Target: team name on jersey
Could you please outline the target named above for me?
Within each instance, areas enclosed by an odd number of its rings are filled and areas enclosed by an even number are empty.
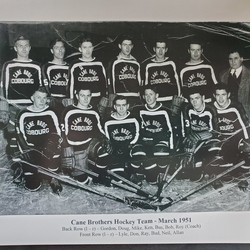
[[[136,71],[132,66],[125,65],[120,71],[119,78],[119,80],[130,79],[135,79],[137,78]]]
[[[161,70],[159,74],[158,71],[156,71],[151,75],[150,84],[154,85],[155,84],[170,83],[171,83],[171,80],[168,73],[166,71],[162,70]]]
[[[13,72],[13,78],[11,79],[11,83],[14,84],[32,84],[34,83],[34,79],[32,79],[33,76],[31,72],[30,72],[26,69],[23,70],[19,69],[17,71]],[[20,76],[25,76],[23,77]]]

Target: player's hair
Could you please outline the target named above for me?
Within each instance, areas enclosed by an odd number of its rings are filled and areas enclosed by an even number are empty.
[[[154,42],[153,47],[156,47],[156,43],[165,43],[167,49],[167,44],[166,39],[165,39],[161,37],[156,37],[153,42]]]
[[[190,49],[191,44],[196,44],[201,46],[201,49],[203,49],[203,45],[204,45],[202,41],[198,38],[195,38],[191,39],[188,43],[188,49]]]
[[[50,49],[54,49],[53,48],[57,42],[62,42],[64,46],[65,44],[65,42],[60,38],[56,38],[52,40],[51,40],[49,44]]]
[[[204,91],[201,87],[197,86],[199,87],[192,87],[187,90],[188,95],[190,98],[190,95],[197,94],[201,94],[199,95],[204,96],[205,95]]]
[[[128,103],[128,98],[126,96],[118,95],[114,98],[113,103],[113,105],[115,105],[117,100],[126,100],[127,105]]]
[[[34,91],[32,95],[33,95],[37,92],[39,92],[46,93],[48,97],[49,94],[47,90],[44,86],[40,86],[39,88]]]
[[[92,38],[88,37],[81,37],[79,40],[79,47],[81,47],[82,43],[87,42],[88,42],[92,43],[93,46],[93,41]]]
[[[228,94],[230,92],[228,86],[227,85],[222,83],[217,83],[219,84],[215,84],[214,87],[214,92],[215,94],[216,90],[225,90]]]
[[[22,35],[18,37],[14,40],[14,44],[15,46],[17,42],[20,41],[29,41],[30,44],[30,39]]]
[[[156,86],[154,86],[149,84],[145,86],[144,86],[142,90],[142,95],[146,94],[145,93],[145,90],[149,89],[153,91],[157,94],[159,93],[159,92]]]
[[[121,37],[120,35],[119,41],[118,39],[120,46],[122,44],[124,40],[128,40],[132,42],[132,45],[134,43],[133,38],[131,35],[122,35]]]
[[[80,86],[80,87],[75,89],[75,95],[78,95],[81,90],[89,90],[91,94],[92,92],[90,86],[88,84],[84,84],[84,86]]]

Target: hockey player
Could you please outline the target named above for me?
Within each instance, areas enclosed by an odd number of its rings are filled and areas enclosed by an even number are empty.
[[[27,190],[35,191],[39,189],[41,185],[41,178],[38,173],[37,169],[30,166],[28,163],[41,165],[55,172],[59,170],[60,162],[60,153],[61,133],[58,119],[54,111],[50,109],[47,103],[47,91],[44,87],[40,87],[31,97],[33,104],[20,112],[16,124],[17,140],[21,153],[20,158],[28,162],[26,163],[22,163],[23,173],[24,171],[25,186]],[[61,191],[61,186],[57,182],[57,191]],[[55,184],[56,180],[52,178],[51,184]]]
[[[92,169],[98,173],[105,172],[104,170],[109,169],[124,177],[129,177],[128,168],[125,166],[130,163],[130,150],[137,141],[139,136],[139,124],[136,118],[132,116],[129,110],[129,105],[126,97],[118,95],[114,98],[113,104],[114,112],[105,120],[103,125],[105,133],[107,137],[110,141],[112,149],[112,154],[108,154],[106,148],[102,148],[99,152],[98,160],[96,165],[96,169]]]
[[[144,61],[141,65],[142,85],[153,85],[157,87],[159,95],[157,101],[159,101],[165,106],[170,107],[171,101],[174,95],[180,95],[180,88],[179,79],[176,70],[176,66],[174,62],[169,60],[165,55],[168,50],[166,42],[163,40],[158,39],[155,42],[153,49],[155,53],[154,57],[148,59]]]
[[[218,139],[216,139],[216,134],[218,122],[217,121],[217,116],[216,109],[212,105],[205,103],[205,96],[202,91],[200,87],[189,88],[189,97],[190,103],[184,106],[183,114],[184,122],[185,138],[183,142],[184,152],[184,156],[182,164],[184,169],[185,177],[190,179],[192,181],[200,181],[203,177],[203,170],[206,166],[209,161],[217,151],[216,143],[218,143]]]
[[[12,155],[13,153],[17,151],[16,138],[14,134],[15,130],[15,121],[16,115],[19,111],[32,104],[31,97],[35,90],[42,86],[42,75],[40,65],[36,62],[28,58],[31,48],[29,39],[23,36],[20,36],[15,40],[14,45],[14,49],[17,53],[17,57],[11,61],[7,61],[3,66],[2,71],[0,88],[2,97],[7,100],[10,105],[10,120],[7,128],[8,132],[6,136],[8,141],[9,141],[8,154]]]
[[[133,41],[132,36],[124,35],[120,37],[118,46],[120,50],[119,55],[109,63],[108,70],[109,94],[117,94],[129,97],[128,98],[128,101],[131,108],[135,105],[142,104],[140,97],[140,86],[141,82],[140,71],[140,65],[136,60],[131,54],[133,47]]]
[[[192,41],[189,45],[188,52],[190,56],[190,60],[185,65],[180,72],[180,76],[182,91],[183,96],[189,101],[188,89],[199,86],[201,87],[203,92],[206,93],[206,102],[211,102],[213,93],[212,89],[214,85],[218,83],[217,82],[214,71],[211,65],[202,59],[203,52],[203,48],[201,42],[197,41]]]
[[[37,90],[42,84],[42,77],[40,65],[29,58],[29,53],[31,49],[29,39],[23,36],[19,36],[15,41],[14,45],[14,49],[17,53],[17,58],[7,62],[3,65],[1,83],[1,96],[5,97],[8,101],[11,105],[11,103],[23,105],[28,105],[32,103],[30,98],[36,89]]]
[[[75,93],[78,89],[88,85],[91,89],[92,96],[91,103],[94,109],[96,109],[101,98],[107,96],[107,86],[106,73],[102,62],[98,61],[93,55],[94,46],[92,40],[89,38],[81,38],[79,45],[79,50],[81,53],[81,58],[74,61],[70,64],[69,71],[69,90],[68,88],[70,98],[73,99],[75,98]]]
[[[67,97],[68,75],[68,71],[69,67],[68,64],[64,61],[65,49],[65,45],[61,38],[56,38],[50,42],[50,50],[53,56],[53,60],[49,62],[42,66],[44,81],[44,85],[47,87],[51,97],[52,97],[54,102],[55,108],[59,110],[59,114],[63,106],[62,105],[62,100]]]
[[[241,103],[234,101],[230,99],[230,93],[228,89],[227,85],[222,84],[218,84],[215,88],[214,96],[215,100],[214,105],[216,107],[218,115],[218,127],[219,135],[218,137],[221,141],[221,149],[216,160],[210,164],[216,168],[210,168],[210,173],[212,170],[217,171],[214,173],[222,172],[225,168],[237,163],[243,159],[246,161],[246,164],[232,173],[232,175],[238,175],[242,172],[248,171],[250,167],[250,156],[249,121],[245,111]]]
[[[133,111],[139,119],[140,125],[140,135],[138,143],[134,145],[131,151],[132,160],[131,163],[131,171],[135,173],[145,174],[147,181],[152,184],[156,184],[159,173],[163,173],[168,164],[170,164],[169,160],[165,158],[172,153],[171,150],[173,150],[173,136],[171,123],[170,119],[170,115],[168,109],[164,108],[160,102],[156,102],[159,95],[155,86],[150,85],[146,85],[143,93],[143,97],[146,103],[144,106],[140,106],[134,107]]]
[[[98,113],[94,110],[90,104],[92,95],[91,90],[91,84],[85,84],[85,85],[76,90],[76,98],[78,101],[76,105],[72,105],[67,107],[64,111],[62,117],[62,125],[63,138],[64,140],[63,145],[62,166],[64,171],[77,180],[86,183],[88,183],[90,179],[87,174],[85,174],[84,170],[89,168],[88,160],[88,156],[94,148],[99,145],[104,145],[104,149],[107,141],[100,123],[100,117]],[[107,148],[107,152],[109,152],[109,148]]]

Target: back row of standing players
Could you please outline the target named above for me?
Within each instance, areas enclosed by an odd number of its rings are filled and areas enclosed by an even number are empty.
[[[118,157],[123,154],[123,150],[131,143],[136,144],[125,154],[127,159],[130,154],[131,172],[146,173],[147,180],[155,183],[157,174],[168,165],[165,157],[169,155],[169,151],[174,148],[178,151],[179,147],[175,148],[173,144],[178,143],[177,137],[181,136],[184,131],[180,132],[182,121],[178,112],[181,101],[177,104],[172,100],[174,96],[184,96],[188,101],[191,97],[191,106],[185,105],[184,119],[185,123],[184,127],[192,131],[186,132],[184,143],[184,151],[193,153],[199,141],[205,141],[213,137],[213,131],[218,131],[217,112],[203,101],[211,102],[213,95],[212,89],[217,83],[214,71],[211,65],[202,60],[202,44],[193,41],[188,49],[190,59],[178,75],[174,61],[169,60],[165,55],[168,49],[165,41],[156,40],[153,49],[155,53],[153,57],[146,60],[140,65],[131,54],[133,47],[133,39],[129,36],[121,36],[119,43],[120,53],[109,65],[106,71],[101,62],[93,58],[94,45],[90,38],[85,38],[80,41],[79,48],[82,57],[74,61],[69,66],[64,60],[65,49],[63,40],[57,39],[51,42],[50,46],[54,59],[40,68],[39,64],[29,59],[30,44],[28,39],[22,36],[15,41],[14,48],[17,53],[17,58],[4,64],[1,79],[1,95],[3,100],[7,100],[10,105],[11,114],[15,116],[17,111],[27,107],[33,100],[33,105],[22,111],[15,125],[17,134],[22,135],[22,141],[26,141],[26,146],[33,147],[37,144],[45,144],[46,140],[44,139],[38,143],[41,134],[49,136],[52,132],[61,135],[60,128],[64,132],[65,140],[63,144],[65,148],[63,166],[71,166],[86,165],[90,142],[100,132],[99,139],[105,144],[105,137],[122,142],[122,151],[118,146],[115,150]],[[232,51],[229,55],[230,69],[221,74],[221,79],[227,86],[225,90],[227,96],[242,103],[247,112],[250,112],[248,103],[250,74],[243,64],[243,59],[239,51]],[[36,122],[29,113],[36,112],[35,100],[40,86],[44,86],[52,98],[51,105],[56,108],[57,118],[63,112],[63,127],[54,129],[46,129],[52,126],[61,123],[53,115],[50,121],[41,120],[41,116],[37,115]],[[91,109],[98,109],[101,116],[106,115],[102,111],[102,105],[113,107],[110,103],[116,94],[125,98],[116,99],[114,105],[115,112],[106,119],[119,121],[109,123],[117,127],[112,132],[107,125],[103,131],[98,113]],[[226,119],[221,119],[221,128],[230,128],[227,132],[231,134],[249,125],[244,110],[236,106],[237,119],[239,126],[232,127]],[[134,108],[132,113],[139,122],[134,122],[135,135],[130,135],[129,129],[121,127],[124,122],[119,122],[129,115],[128,107],[132,107],[143,104],[144,99],[147,105]],[[111,164],[106,152],[99,151],[96,164],[99,169],[105,168],[106,162]],[[75,101],[75,105],[71,106],[65,110],[64,109],[70,102],[68,98]],[[15,137],[10,136],[10,143],[15,148]],[[71,175],[75,177],[81,175],[71,169]],[[151,155],[151,160],[143,160],[144,155]],[[79,135],[87,132],[88,136],[83,139]],[[42,105],[40,111],[47,109],[47,105]],[[43,149],[49,147],[46,145],[38,145]],[[73,151],[67,150],[68,146],[73,146]],[[69,134],[70,129],[78,132]],[[174,111],[177,106],[177,119]],[[1,109],[7,109],[3,103]],[[244,134],[244,138],[248,140],[248,135]],[[107,97],[106,104],[102,97]],[[157,156],[161,159],[155,163]],[[155,165],[161,169],[156,171]],[[230,99],[226,104],[232,104]],[[126,120],[125,124],[131,122]],[[79,106],[81,110],[75,108]],[[77,164],[73,163],[77,159]],[[77,117],[79,113],[83,114]],[[124,141],[128,141],[128,145]]]

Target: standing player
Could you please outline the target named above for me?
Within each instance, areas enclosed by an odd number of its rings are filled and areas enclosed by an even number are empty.
[[[231,94],[231,99],[234,100],[241,102],[249,118],[250,116],[250,70],[243,65],[243,61],[244,59],[242,53],[239,49],[232,49],[229,54],[229,62],[230,68],[221,72],[220,77],[221,82],[227,85],[229,90]]]
[[[87,183],[89,179],[88,175],[84,173],[84,169],[88,169],[88,156],[90,152],[95,145],[92,145],[93,139],[96,138],[104,144],[106,137],[104,136],[104,132],[101,126],[99,114],[94,110],[90,104],[91,99],[92,95],[89,85],[84,84],[86,85],[76,90],[76,99],[78,100],[77,105],[72,105],[67,107],[64,111],[62,117],[62,128],[64,143],[63,147],[64,147],[63,151],[62,166],[65,172],[67,172],[74,178],[79,181]]]
[[[58,109],[62,108],[62,100],[67,97],[68,75],[68,71],[69,67],[68,65],[64,60],[65,51],[65,47],[64,43],[61,39],[57,38],[50,42],[50,50],[53,55],[53,60],[45,64],[42,69],[43,71],[44,81],[44,85],[47,87],[51,97],[55,100],[56,104],[56,109]]]
[[[58,119],[54,111],[51,110],[47,104],[47,91],[44,87],[40,87],[31,97],[33,104],[19,113],[16,125],[18,143],[21,153],[20,157],[32,164],[37,164],[47,168],[50,170],[55,172],[59,170],[60,162],[60,151],[61,133]],[[31,167],[28,163],[22,163],[25,181],[25,186],[28,190],[35,191],[40,188],[41,182],[40,177],[36,168]],[[51,184],[55,184],[56,180],[52,178]],[[57,189],[61,191],[61,186],[57,184],[58,185]]]
[[[10,151],[9,154],[13,154],[13,152],[17,151],[16,139],[14,134],[15,130],[15,119],[17,112],[23,109],[32,103],[31,98],[32,94],[42,85],[42,75],[40,65],[36,62],[28,58],[31,48],[29,39],[23,36],[19,36],[15,41],[14,45],[14,49],[17,54],[17,58],[6,62],[3,66],[1,80],[1,95],[7,100],[10,105],[10,121],[7,129],[9,133],[7,136],[9,141],[9,147]]]
[[[157,87],[159,95],[157,101],[159,101],[165,106],[169,107],[172,99],[174,95],[180,95],[180,86],[175,63],[167,59],[170,59],[164,55],[168,50],[166,42],[162,40],[158,39],[155,43],[153,49],[155,53],[155,56],[144,61],[141,66],[142,84],[145,86],[149,84]]]
[[[215,88],[214,96],[216,101],[214,102],[214,106],[216,107],[218,115],[218,125],[219,137],[218,137],[221,141],[221,150],[219,153],[218,161],[213,162],[212,166],[221,166],[216,170],[223,171],[223,165],[224,167],[239,163],[242,158],[246,161],[246,165],[241,167],[241,168],[233,173],[238,174],[242,172],[248,171],[250,162],[250,156],[249,121],[245,111],[241,103],[230,99],[230,93],[228,89],[227,85],[222,84],[218,84]]]
[[[145,174],[146,179],[149,183],[154,184],[157,182],[158,175],[163,172],[169,163],[169,161],[165,158],[170,155],[173,148],[173,136],[171,123],[170,119],[170,115],[168,109],[164,108],[160,102],[156,102],[159,95],[155,86],[146,85],[143,93],[143,97],[147,103],[143,106],[134,107],[133,111],[139,119],[140,123],[140,137],[138,143],[134,145],[131,151],[132,160],[131,163],[131,171],[135,173]]]
[[[128,170],[125,165],[130,163],[130,150],[133,145],[137,142],[139,135],[139,124],[136,118],[131,116],[129,109],[129,105],[126,97],[118,95],[114,98],[113,104],[114,112],[105,120],[103,125],[105,133],[107,137],[110,141],[112,149],[112,154],[107,154],[106,148],[100,149],[98,161],[96,165],[98,173],[107,168],[115,172],[120,175],[126,177],[130,177]]]
[[[82,56],[78,59],[74,61],[70,64],[69,71],[69,94],[71,99],[74,99],[75,95],[75,92],[82,88],[82,87],[89,86],[92,94],[91,104],[95,110],[98,104],[101,99],[101,97],[105,97],[107,94],[107,90],[106,73],[104,68],[102,62],[98,61],[93,55],[93,50],[94,48],[92,40],[89,38],[81,38],[79,45],[79,50]]]
[[[116,94],[126,96],[128,97],[128,102],[131,108],[132,106],[142,103],[140,97],[140,85],[141,81],[140,72],[140,65],[136,60],[131,54],[133,47],[133,41],[132,37],[127,35],[123,35],[120,39],[118,46],[120,50],[119,55],[109,63],[108,70],[109,92],[112,94]]]
[[[185,138],[183,142],[184,150],[185,153],[183,161],[184,172],[191,181],[200,181],[203,177],[203,169],[206,165],[210,158],[212,158],[213,154],[217,153],[217,149],[214,145],[219,141],[216,139],[214,139],[217,129],[217,114],[215,109],[212,105],[205,103],[205,96],[200,87],[190,88],[189,96],[190,104],[186,105],[185,106],[183,111]]]
[[[192,41],[189,45],[188,52],[190,56],[190,58],[189,62],[185,63],[185,65],[180,72],[180,75],[182,91],[183,96],[187,99],[189,99],[188,94],[188,90],[191,88],[200,86],[204,94],[205,92],[206,94],[206,102],[211,102],[213,93],[212,89],[215,83],[216,84],[218,83],[217,82],[214,71],[211,65],[206,62],[202,59],[203,50],[202,45],[200,42],[196,41]]]

